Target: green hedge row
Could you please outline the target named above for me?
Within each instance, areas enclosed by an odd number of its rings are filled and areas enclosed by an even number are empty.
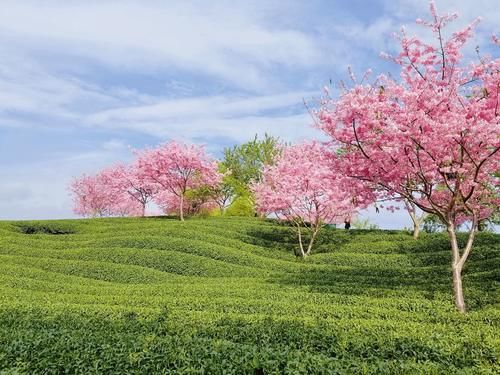
[[[251,321],[240,318],[223,317],[201,322],[177,316],[167,308],[145,319],[131,311],[118,312],[111,316],[91,311],[73,312],[54,312],[38,309],[13,312],[5,309],[0,312],[0,336],[11,343],[0,355],[0,368],[30,373],[186,373],[199,374],[214,373],[317,374],[334,373],[345,374],[374,373],[494,373],[498,352],[492,337],[480,332],[455,330],[440,330],[424,333],[417,325],[405,324],[403,330],[397,325],[366,321],[352,322],[330,322],[264,318]],[[9,328],[15,323],[16,329]]]

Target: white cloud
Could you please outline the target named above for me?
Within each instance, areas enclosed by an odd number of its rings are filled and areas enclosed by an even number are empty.
[[[298,115],[267,117],[247,116],[230,119],[208,118],[199,118],[187,120],[178,119],[164,124],[156,121],[152,122],[139,122],[119,123],[120,127],[153,135],[161,139],[180,139],[184,141],[191,141],[194,139],[201,139],[206,141],[210,141],[224,139],[237,143],[244,142],[252,138],[256,134],[262,135],[265,133],[279,137],[288,142],[296,142],[304,139],[322,136],[320,132],[310,127],[312,121],[307,113]]]
[[[305,32],[269,21],[272,14],[282,13],[282,7],[277,5],[216,2],[212,3],[113,1],[66,2],[60,1],[3,1],[0,16],[0,40],[4,48],[0,52],[0,126],[23,127],[60,127],[75,128],[89,126],[111,129],[128,129],[160,137],[235,137],[239,142],[251,132],[263,133],[267,126],[289,120],[296,123],[296,113],[290,113],[290,108],[317,92],[290,90],[290,83],[279,79],[276,70],[293,72],[295,68],[315,66],[323,62],[321,43]],[[179,68],[192,74],[204,74],[211,79],[227,82],[233,95],[223,83],[220,89],[205,87],[206,96],[189,96],[194,82],[186,82],[180,74],[179,79],[165,78],[165,91],[154,96],[138,91],[124,79],[115,87],[105,83],[106,78],[94,77],[97,60],[111,72],[122,71],[125,78],[132,68],[138,74],[160,77]],[[166,100],[180,88],[184,99]],[[89,60],[94,64],[93,68],[85,67]],[[281,111],[279,115],[260,112]]]
[[[276,64],[283,66],[308,66],[319,59],[321,50],[313,38],[299,31],[288,28],[278,28],[264,25],[261,14],[258,9],[233,3],[211,2],[153,1],[149,2],[129,1],[96,1],[76,2],[46,1],[42,3],[33,1],[4,1],[0,15],[0,32],[5,40],[21,40],[25,43],[41,44],[46,48],[95,59],[112,65],[116,68],[162,69],[170,67],[178,67],[216,76],[238,86],[250,89],[269,87],[268,76],[264,77],[262,73]]]
[[[225,117],[240,116],[246,114],[254,114],[263,111],[281,109],[302,103],[302,98],[308,98],[318,93],[315,91],[303,91],[272,95],[266,95],[246,97],[230,96],[218,96],[196,97],[181,99],[173,99],[159,100],[153,104],[115,108],[98,112],[89,117],[89,121],[98,124],[108,122],[152,120],[162,120],[176,118],[185,118],[207,116],[216,116]]]
[[[83,121],[88,124],[101,127],[129,129],[150,134],[162,138],[206,139],[221,138],[231,139],[241,143],[257,134],[270,133],[288,141],[295,141],[301,138],[311,138],[312,134],[319,135],[310,128],[312,121],[301,101],[304,97],[308,99],[317,92],[302,91],[275,95],[244,97],[221,96],[201,97],[182,99],[162,100],[154,104],[116,108],[95,113]]]
[[[34,116],[46,116],[55,117],[68,121],[77,121],[80,115],[89,111],[102,109],[120,105],[147,102],[149,97],[124,88],[109,88],[105,90],[95,84],[87,82],[73,76],[58,76],[34,61],[20,57],[2,55],[2,60],[0,64],[0,116],[6,116],[10,113],[22,113]]]
[[[102,144],[102,148],[105,150],[111,151],[118,150],[123,150],[127,148],[127,146],[122,140],[116,139],[110,139]]]

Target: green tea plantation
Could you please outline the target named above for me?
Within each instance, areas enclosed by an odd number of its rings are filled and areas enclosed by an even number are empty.
[[[465,294],[469,312],[464,315],[455,311],[451,289],[449,244],[445,234],[425,234],[416,242],[409,233],[398,231],[366,231],[325,229],[321,234],[315,253],[304,261],[293,255],[296,240],[290,228],[272,221],[250,218],[206,218],[190,219],[184,223],[168,218],[104,219],[24,222],[0,222],[0,374],[109,374],[443,374],[498,374],[500,353],[500,319],[499,296],[500,234],[480,233],[464,274]]]

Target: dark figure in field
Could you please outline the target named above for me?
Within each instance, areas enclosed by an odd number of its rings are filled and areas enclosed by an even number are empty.
[[[350,220],[345,220],[345,227],[343,227],[347,230],[349,230],[351,225],[350,222]]]

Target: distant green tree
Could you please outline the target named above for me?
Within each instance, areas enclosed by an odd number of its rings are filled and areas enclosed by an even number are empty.
[[[219,165],[219,171],[225,174],[221,189],[232,194],[231,205],[237,205],[237,207],[229,207],[227,211],[228,215],[251,216],[255,214],[253,196],[250,191],[250,185],[261,180],[263,167],[267,165],[272,165],[277,157],[281,152],[282,147],[279,138],[271,136],[266,133],[263,139],[258,139],[258,135],[255,135],[254,139],[243,144],[224,149],[224,158]]]
[[[445,227],[441,222],[437,216],[432,214],[429,214],[424,218],[423,223],[423,230],[427,233],[432,233],[444,231]]]
[[[202,186],[192,189],[188,189],[185,194],[186,207],[186,211],[188,215],[195,215],[200,213],[205,204],[210,201],[212,194],[212,187],[206,186]]]
[[[253,196],[247,195],[238,195],[233,201],[226,211],[227,215],[232,216],[254,216],[255,214],[254,201]]]
[[[497,210],[492,216],[487,219],[482,220],[478,221],[478,223],[477,227],[478,231],[486,231],[495,232],[496,227],[500,225],[500,214]]]
[[[235,195],[235,188],[232,182],[232,178],[225,167],[222,166],[222,162],[219,162],[218,171],[223,174],[221,182],[216,186],[210,188],[210,196],[213,200],[218,206],[221,215],[224,215],[228,207],[234,199]]]
[[[364,219],[358,219],[353,221],[352,225],[354,229],[358,229],[371,230],[379,229],[379,227],[377,224],[373,223],[372,224],[368,218]]]

